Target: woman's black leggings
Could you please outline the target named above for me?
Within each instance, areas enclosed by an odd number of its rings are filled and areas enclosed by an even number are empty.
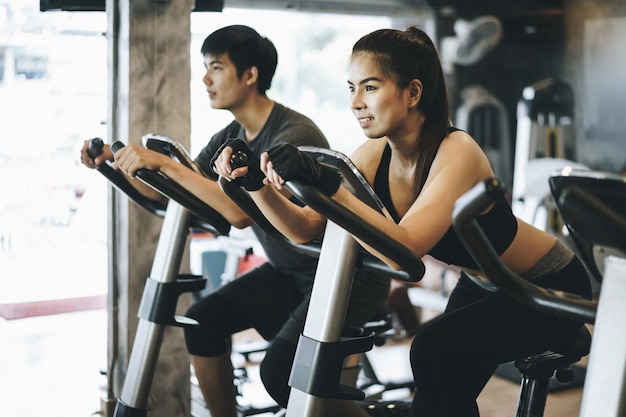
[[[580,329],[582,323],[568,320],[532,310],[497,292],[489,292],[479,287],[463,273],[450,297],[446,311],[440,316],[424,325],[416,335],[411,347],[410,359],[416,386],[411,415],[418,417],[479,417],[476,399],[499,364],[546,351],[563,343]],[[580,261],[575,258],[572,262],[560,271],[534,282],[543,287],[561,290],[591,298],[591,289],[587,273]]]

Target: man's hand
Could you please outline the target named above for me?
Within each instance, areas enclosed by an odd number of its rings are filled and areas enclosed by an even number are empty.
[[[235,181],[236,184],[242,186],[248,191],[256,191],[264,186],[264,181],[265,176],[260,168],[260,162],[257,156],[248,146],[246,142],[240,139],[227,139],[215,153],[210,162],[211,167],[214,172],[230,181]]]
[[[114,155],[114,160],[113,167],[120,170],[133,179],[137,171],[143,168],[155,171],[161,171],[164,164],[170,162],[171,158],[158,152],[146,148],[137,144],[128,144],[117,151]]]
[[[98,155],[90,155],[89,149],[91,140],[92,139],[84,141],[84,142],[80,152],[80,160],[82,164],[89,168],[94,169],[99,167],[103,163],[114,160],[113,155],[108,144],[103,144],[101,151]]]

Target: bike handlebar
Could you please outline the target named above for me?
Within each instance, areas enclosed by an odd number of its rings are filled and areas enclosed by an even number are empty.
[[[100,173],[106,177],[113,186],[126,195],[137,205],[147,210],[151,213],[160,217],[165,215],[167,204],[160,201],[151,199],[144,196],[132,186],[124,175],[105,162],[97,168]],[[94,138],[89,141],[88,154],[93,160],[102,153],[104,143],[101,138]]]
[[[453,225],[459,237],[482,271],[494,285],[510,297],[534,309],[576,320],[580,320],[594,324],[597,307],[597,303],[566,292],[543,288],[536,285],[516,274],[504,265],[475,218],[499,198],[504,198],[505,190],[498,178],[489,178],[473,187],[456,202],[453,213]]]
[[[357,267],[381,273],[399,280],[414,282],[419,281],[423,276],[425,268],[420,258],[407,248],[391,238],[386,234],[357,218],[344,207],[313,187],[291,181],[286,183],[287,188],[301,201],[315,209],[321,214],[387,256],[403,268],[399,271],[394,271],[377,258],[363,250],[358,259]],[[314,241],[303,245],[299,245],[292,242],[281,233],[270,223],[251,198],[242,188],[220,177],[219,183],[225,193],[239,205],[255,222],[262,229],[280,242],[298,252],[313,256],[319,256],[321,245],[319,241]],[[332,164],[326,163],[341,171],[344,181],[355,195],[373,207],[378,208],[378,201],[372,191],[366,189],[365,182],[356,176],[353,167],[349,166],[349,160],[343,155],[337,152],[309,147],[301,147],[302,151],[327,153],[320,158],[332,159]],[[244,166],[248,159],[244,152],[238,151],[231,156],[231,165],[233,169]]]
[[[369,257],[374,258],[381,271],[400,275],[393,277],[405,281],[416,282],[422,279],[426,268],[420,258],[412,251],[387,235],[387,234],[358,217],[351,211],[325,194],[314,186],[297,181],[285,181],[286,188],[300,200],[322,215],[395,262],[403,269],[399,271],[395,271],[367,252],[364,252],[363,262]]]
[[[222,215],[174,181],[159,172],[143,168],[136,171],[136,176],[145,183],[167,197],[182,205],[195,215],[192,221],[193,225],[213,233],[226,236],[230,230],[230,224]],[[106,163],[99,167],[100,172],[108,178],[118,189],[126,194],[137,204],[155,214],[162,216],[164,215],[166,205],[151,199],[147,198],[140,193],[131,185],[126,177]],[[93,152],[102,151],[102,147],[96,137],[90,141],[89,153]],[[111,146],[111,150],[114,154],[126,145],[116,140]]]
[[[602,235],[602,244],[626,252],[626,219],[609,206],[605,204],[597,197],[585,191],[577,186],[573,185],[565,188],[559,197],[559,210],[564,217],[575,220],[577,224],[572,227],[577,228],[581,223],[585,223],[585,228],[590,230],[601,231]]]
[[[296,252],[318,258],[321,251],[321,241],[315,241],[305,244],[297,244],[292,242],[288,239],[273,226],[254,202],[248,193],[241,187],[231,182],[220,176],[218,182],[225,194],[230,197],[263,231],[276,240],[287,246]]]

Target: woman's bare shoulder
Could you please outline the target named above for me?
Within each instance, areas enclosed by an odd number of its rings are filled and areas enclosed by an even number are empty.
[[[456,131],[447,136],[441,144],[434,161],[431,170],[431,174],[444,174],[443,177],[436,175],[432,175],[444,178],[448,183],[453,177],[459,185],[464,184],[468,187],[494,174],[485,154],[476,141],[468,133],[461,131]]]
[[[371,139],[366,141],[361,145],[351,154],[350,159],[364,176],[369,183],[372,183],[379,165],[382,153],[387,144],[387,140],[383,138],[379,139]]]
[[[481,160],[485,158],[483,150],[472,136],[466,132],[462,131],[456,131],[451,133],[442,141],[439,152],[444,154],[448,152],[455,155],[461,154],[468,157],[473,156]]]

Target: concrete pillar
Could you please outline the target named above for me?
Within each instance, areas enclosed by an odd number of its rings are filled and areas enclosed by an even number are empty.
[[[158,133],[173,137],[189,148],[190,126],[190,16],[193,0],[158,1],[152,0],[107,0],[109,56],[109,95],[108,142],[120,140],[126,143],[140,143],[141,136],[147,133]],[[107,307],[109,316],[108,333],[108,390],[104,415],[111,415],[122,388],[138,322],[137,313],[146,279],[149,275],[162,221],[131,202],[116,190],[110,190],[109,235],[109,294]],[[190,416],[190,368],[181,328],[168,328],[165,333],[148,403],[150,417]],[[189,297],[182,296],[178,309],[184,312],[189,303]],[[188,268],[188,257],[184,256],[183,265]]]

